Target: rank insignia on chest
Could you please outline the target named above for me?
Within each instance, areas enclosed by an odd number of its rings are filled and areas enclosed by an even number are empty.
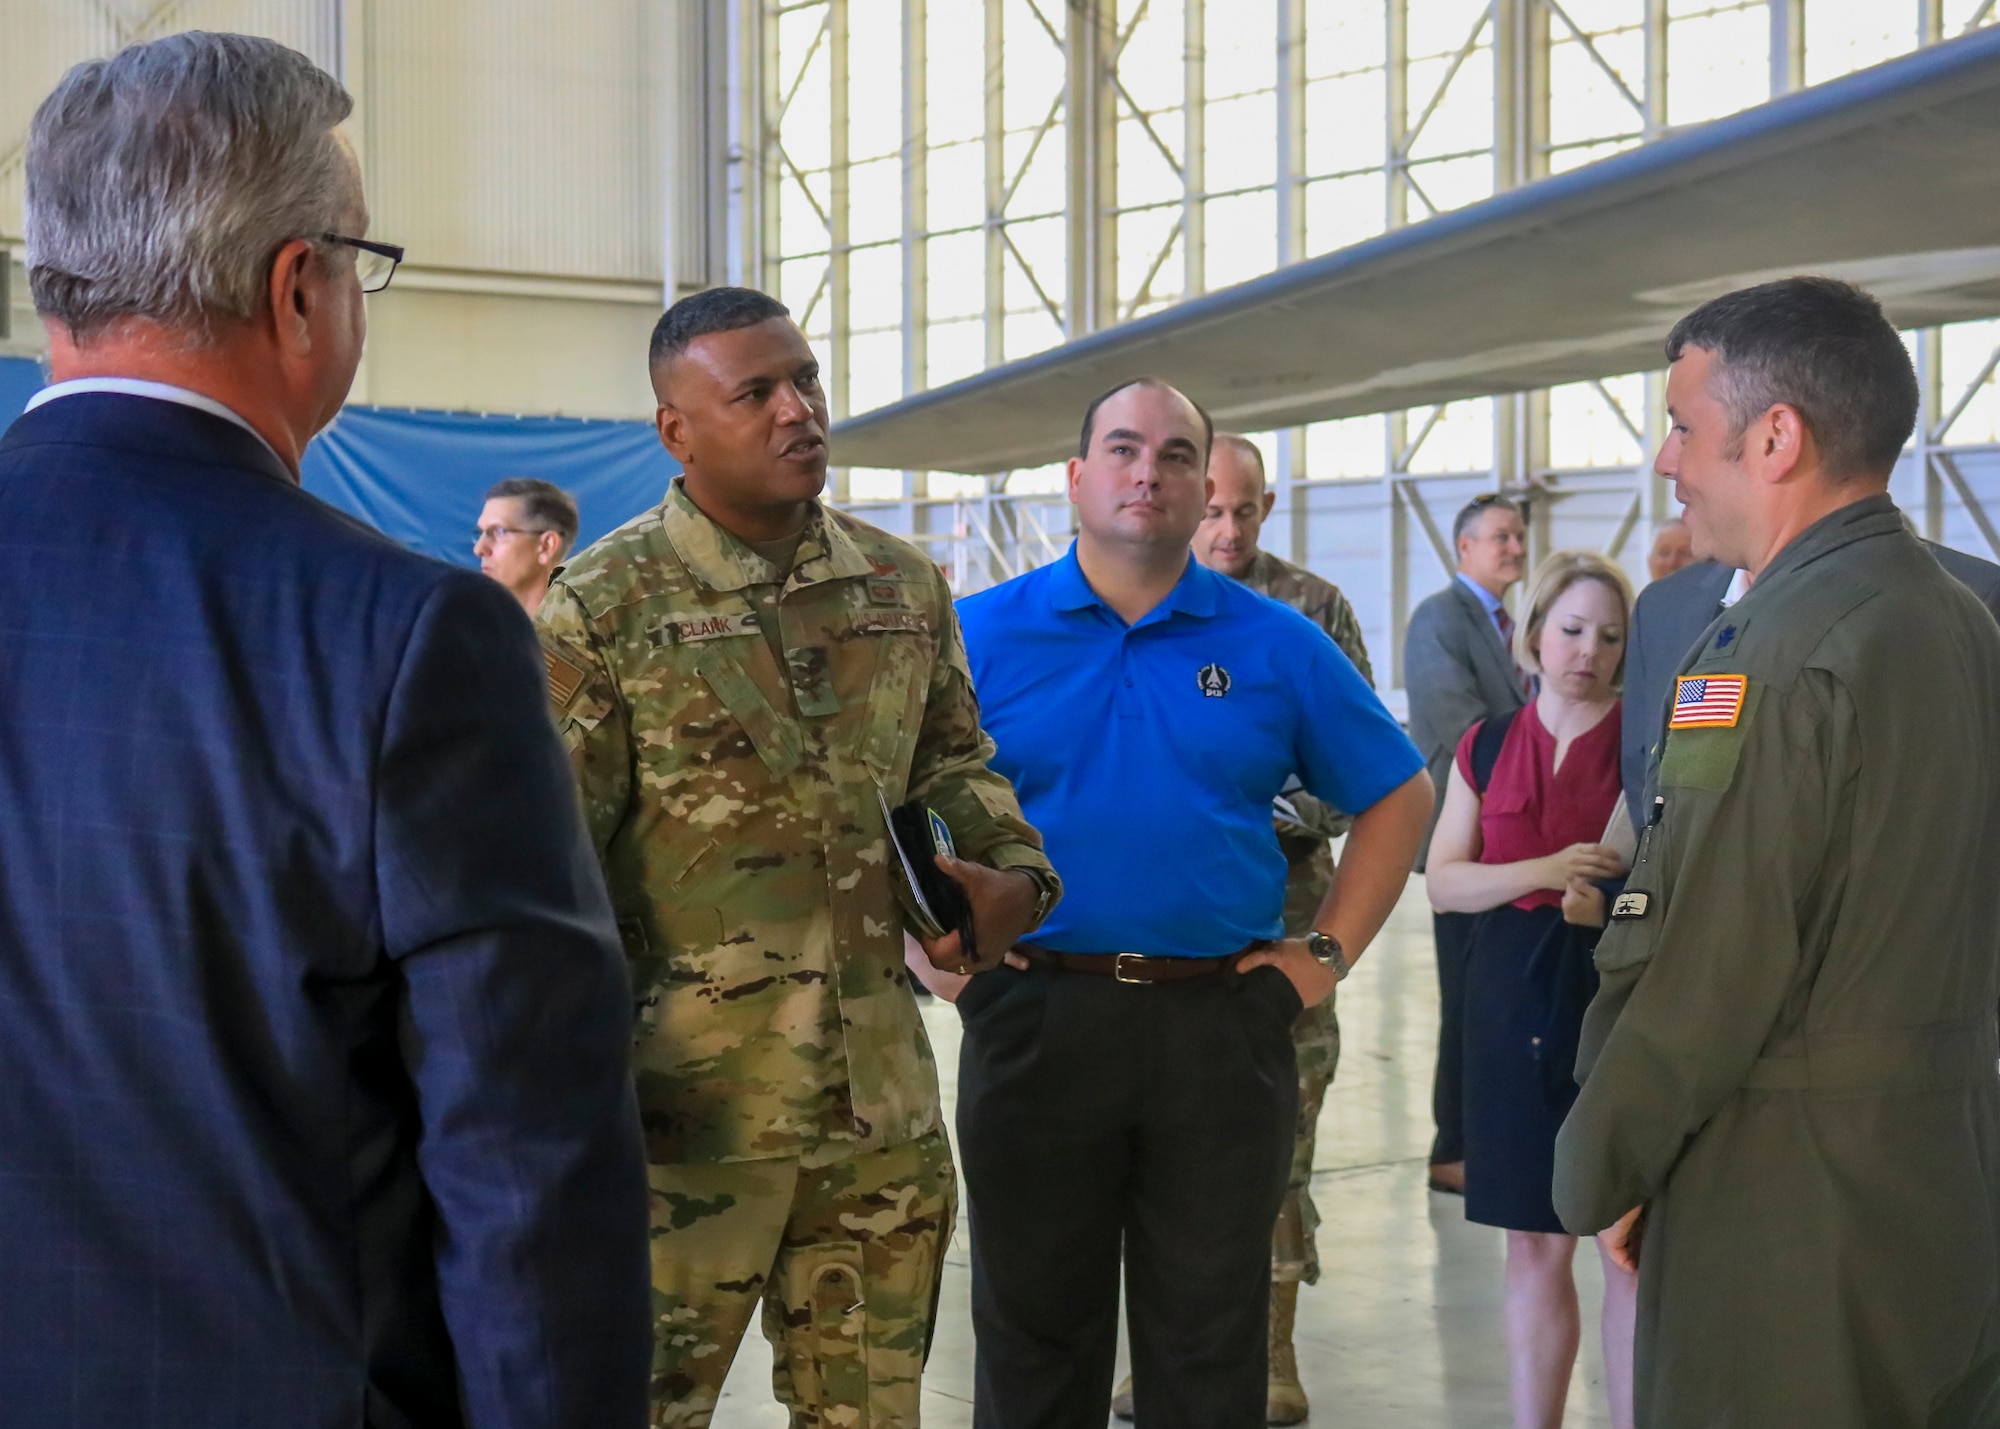
[[[1747,690],[1747,677],[1733,674],[1678,677],[1669,729],[1734,728],[1741,717]]]
[[[761,627],[756,612],[741,612],[733,614],[698,614],[686,616],[668,615],[655,620],[648,628],[649,641],[656,647],[695,643],[711,639],[759,633]]]
[[[1221,698],[1229,692],[1232,683],[1230,673],[1218,664],[1210,663],[1202,666],[1197,675],[1198,685],[1205,697]]]
[[[1619,895],[1614,902],[1610,917],[1615,920],[1622,920],[1643,918],[1648,910],[1650,901],[1649,894],[1642,892],[1627,892]]]

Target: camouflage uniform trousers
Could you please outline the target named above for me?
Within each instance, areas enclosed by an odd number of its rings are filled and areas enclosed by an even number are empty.
[[[956,1213],[956,1179],[947,1141],[941,1130],[901,1145],[812,1166],[798,1158],[649,1167],[655,1336],[652,1425],[682,1429],[708,1425],[753,1307],[763,1300],[763,1331],[774,1353],[773,1392],[789,1412],[792,1429],[917,1429],[921,1378],[934,1322],[939,1280]]]
[[[1333,995],[1301,1013],[1293,1028],[1299,1080],[1299,1107],[1290,1175],[1274,1233],[1272,1279],[1316,1284],[1321,1274],[1315,1234],[1320,1220],[1310,1192],[1318,1119],[1339,1060],[1340,1036]],[[1333,878],[1334,864],[1330,848],[1322,843],[1309,859],[1292,863],[1283,920],[1288,937],[1305,935]]]

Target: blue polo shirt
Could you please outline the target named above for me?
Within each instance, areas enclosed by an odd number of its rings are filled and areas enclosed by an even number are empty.
[[[1134,952],[1152,956],[1217,956],[1281,934],[1287,867],[1272,824],[1272,802],[1294,774],[1308,791],[1344,812],[1363,812],[1425,767],[1416,749],[1337,645],[1303,615],[1193,561],[1165,601],[1131,626],[1093,593],[1071,549],[1064,558],[957,604],[985,727],[998,746],[993,766],[1010,779],[1065,883],[1065,895],[1033,941],[1067,952]]]

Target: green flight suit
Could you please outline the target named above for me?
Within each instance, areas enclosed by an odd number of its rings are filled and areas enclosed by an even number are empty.
[[[1596,954],[1602,986],[1586,1017],[1579,1063],[1582,1091],[1559,1136],[1553,1198],[1566,1227],[1587,1235],[1644,1203],[1636,1390],[1638,1424],[1656,1429],[1893,1429],[1995,1424],[2000,1384],[2000,1086],[1995,1011],[2000,992],[2000,626],[1909,534],[1887,496],[1870,496],[1819,521],[1778,554],[1743,600],[1711,623],[1681,669],[1707,685],[1683,690],[1658,761],[1656,802],[1626,889]]]

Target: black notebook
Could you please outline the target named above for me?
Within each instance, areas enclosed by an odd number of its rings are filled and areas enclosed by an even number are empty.
[[[960,932],[963,955],[969,960],[976,958],[970,906],[962,888],[936,865],[935,854],[956,855],[950,829],[941,816],[918,800],[891,808],[879,787],[878,796],[893,856],[892,877],[900,904],[914,932],[922,939],[935,940],[954,930]]]

